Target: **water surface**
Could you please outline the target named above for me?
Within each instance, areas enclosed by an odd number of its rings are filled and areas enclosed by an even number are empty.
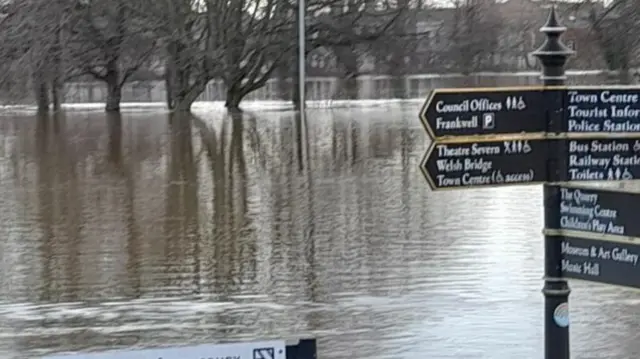
[[[418,106],[404,104],[365,110],[311,110],[304,124],[290,112],[266,111],[245,114],[241,120],[204,112],[195,119],[168,118],[164,113],[124,113],[121,118],[94,112],[77,112],[46,119],[28,115],[6,115],[0,118],[0,358],[31,358],[52,352],[95,350],[307,336],[318,337],[319,358],[483,358],[542,358],[542,202],[540,185],[431,193],[417,166],[428,142],[416,117]],[[571,283],[572,349],[576,358],[633,358],[640,354],[640,297],[637,292],[603,285]]]

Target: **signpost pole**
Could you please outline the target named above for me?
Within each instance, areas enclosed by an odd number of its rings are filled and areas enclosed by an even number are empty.
[[[545,328],[544,333],[545,359],[570,359],[569,332],[569,321],[568,302],[570,291],[567,281],[562,276],[560,264],[561,260],[561,246],[559,240],[545,234],[544,246],[545,266],[544,286],[542,290],[544,297],[544,306]],[[540,31],[546,35],[546,42],[532,54],[540,60],[542,71],[541,79],[545,87],[564,86],[566,81],[565,68],[568,57],[574,52],[564,46],[559,38],[567,29],[559,25],[554,6],[552,7],[547,21]],[[544,193],[545,229],[549,223],[553,223],[553,217],[558,215],[557,211],[559,198],[558,190],[550,186],[544,185]],[[554,181],[558,179],[558,170],[557,152],[551,145],[549,153],[548,172],[549,176],[548,181]],[[561,114],[549,112],[545,113],[547,117],[547,130],[551,133],[559,132],[561,118]],[[549,89],[544,89],[550,96],[546,99],[552,102],[558,101],[554,93],[560,96],[560,92]]]

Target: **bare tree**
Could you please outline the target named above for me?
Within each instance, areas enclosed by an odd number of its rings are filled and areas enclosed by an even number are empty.
[[[450,32],[451,45],[448,57],[456,71],[466,74],[485,69],[493,64],[493,55],[498,46],[499,36],[501,29],[502,19],[498,16],[497,3],[485,0],[452,0],[454,8],[453,17]]]
[[[288,1],[270,0],[259,2],[251,0],[235,0],[230,2],[222,0],[208,0],[207,4],[214,24],[214,40],[217,46],[226,49],[217,69],[218,74],[223,80],[227,89],[225,105],[230,111],[238,111],[240,103],[246,95],[264,86],[275,70],[296,45],[295,38],[290,38],[295,22],[294,12]]]
[[[329,49],[335,54],[344,73],[343,80],[347,98],[354,99],[358,96],[357,78],[360,74],[360,66],[363,59],[368,58],[375,62],[372,46],[377,42],[388,40],[400,35],[405,30],[402,26],[396,27],[397,21],[408,9],[408,1],[373,0],[316,0],[310,4],[310,11],[315,14],[307,31],[315,36],[311,38],[309,49],[313,50],[322,47]]]
[[[98,0],[89,2],[79,2],[74,9],[70,29],[71,41],[68,45],[76,75],[90,75],[94,78],[105,83],[107,88],[106,111],[110,112],[119,111],[123,86],[143,65],[148,64],[157,47],[157,41],[151,32],[152,26],[144,14],[146,10],[144,2],[133,0]]]
[[[30,81],[39,111],[43,112],[48,111],[51,100],[53,100],[54,109],[59,109],[61,101],[61,92],[66,71],[65,61],[66,39],[64,35],[72,2],[68,0],[26,0],[10,2],[4,6],[4,18],[0,25],[0,57],[5,68],[19,71],[5,72],[1,82],[5,84]]]
[[[222,55],[222,47],[216,42],[214,36],[215,2],[223,0],[138,0],[145,5],[146,25],[152,27],[154,35],[162,47],[161,56],[164,60],[164,74],[167,104],[168,108],[173,111],[186,112],[190,111],[191,105],[205,89],[207,84],[216,77],[216,67]]]
[[[629,83],[633,80],[630,74],[630,69],[638,62],[634,61],[637,57],[640,44],[640,39],[637,35],[640,30],[640,5],[637,1],[625,0],[614,0],[607,8],[601,4],[588,2],[583,5],[589,6],[590,18],[593,33],[602,52],[606,65],[610,71],[617,71],[619,75],[618,80],[622,83]]]
[[[516,3],[513,2],[501,4],[499,8],[504,11],[500,13],[501,24],[498,36],[497,53],[497,66],[500,71],[535,70],[538,66],[533,57],[529,54],[540,45],[538,40],[540,36],[539,30],[541,21],[544,21],[547,11],[543,8],[539,2],[529,1],[520,1]]]
[[[259,2],[247,0],[228,1],[224,0],[205,0],[195,3],[190,0],[164,0],[156,2],[154,18],[157,24],[157,34],[166,47],[167,59],[166,73],[169,108],[176,110],[188,110],[193,102],[204,90],[209,81],[217,78],[222,80],[226,87],[226,107],[231,111],[238,111],[240,103],[246,95],[264,86],[276,68],[294,56],[296,47],[296,27],[297,1],[269,0]],[[390,27],[397,15],[398,9],[381,10],[372,8],[373,1],[367,0],[349,0],[347,4],[340,0],[313,0],[308,3],[309,24],[306,33],[311,35],[308,46],[310,50],[320,47],[351,47],[363,42],[376,40]]]
[[[411,9],[412,5],[409,0],[396,0],[396,5],[398,9],[404,10],[394,22],[391,27],[376,40],[372,44],[370,52],[376,60],[379,72],[383,72],[391,76],[390,91],[389,95],[396,98],[403,98],[407,96],[404,84],[404,77],[412,66],[416,66],[416,61],[411,61],[412,58],[418,60],[417,52],[419,39],[428,35],[423,33],[419,33],[417,26],[417,18],[425,13],[422,8],[415,6]]]

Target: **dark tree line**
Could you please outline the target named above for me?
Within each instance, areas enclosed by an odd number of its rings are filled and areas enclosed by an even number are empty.
[[[297,0],[13,0],[3,6],[0,27],[1,84],[15,97],[25,97],[25,89],[30,89],[41,112],[60,107],[62,89],[65,82],[80,79],[94,79],[105,83],[107,90],[106,111],[119,111],[123,86],[132,79],[149,78],[161,72],[165,80],[168,106],[173,111],[189,111],[192,104],[214,78],[222,80],[226,87],[226,107],[235,112],[246,95],[264,86],[275,70],[284,67],[293,68],[291,59],[295,59],[297,47]],[[406,9],[391,0],[307,0],[308,52],[320,47],[355,48],[380,39]],[[394,3],[381,9],[380,3]]]
[[[612,0],[608,7],[604,7],[597,3],[586,2],[582,5],[588,7],[590,23],[598,48],[601,52],[607,69],[617,73],[617,82],[627,84],[633,81],[631,70],[638,66],[638,51],[640,44],[640,38],[637,34],[640,30],[640,2],[632,0]]]
[[[0,96],[17,100],[34,99],[41,111],[60,108],[65,82],[97,80],[104,83],[107,95],[105,109],[110,112],[119,111],[124,85],[135,80],[164,80],[167,106],[174,111],[187,112],[213,79],[222,81],[226,89],[226,108],[237,112],[243,99],[275,77],[293,79],[287,85],[290,98],[295,103],[298,97],[297,54],[298,0],[4,0],[0,5]],[[438,71],[467,74],[487,70],[516,69],[518,60],[504,60],[514,54],[523,59],[537,44],[530,43],[531,35],[542,22],[545,11],[532,11],[548,1],[512,0],[506,3],[488,0],[448,0],[449,9],[432,8],[427,0],[306,0],[306,55],[321,50],[332,54],[341,72],[342,89],[346,98],[356,98],[363,62],[372,58],[384,60],[387,73],[402,83],[403,70],[408,66],[429,68]],[[636,0],[614,0],[608,8],[597,2],[587,0],[563,8],[586,12],[594,44],[600,51],[608,69],[619,71],[622,82],[630,82],[640,41],[635,35],[640,29],[640,6]],[[394,89],[405,88],[400,83],[390,85]]]

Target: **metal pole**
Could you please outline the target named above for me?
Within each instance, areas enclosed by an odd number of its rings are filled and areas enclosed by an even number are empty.
[[[568,302],[570,291],[567,281],[562,277],[561,266],[561,241],[549,236],[545,232],[544,246],[545,266],[544,286],[542,290],[544,297],[544,331],[545,359],[570,359],[569,330],[569,311]],[[540,60],[542,70],[541,79],[545,88],[545,100],[551,108],[557,108],[558,101],[562,107],[563,91],[547,87],[566,85],[565,65],[568,58],[574,53],[562,43],[559,37],[566,31],[565,27],[560,26],[554,7],[552,7],[546,24],[539,30],[546,35],[546,40],[542,46],[532,54]],[[544,195],[545,229],[551,223],[557,214],[559,206],[559,193],[551,187],[544,185]],[[558,141],[549,141],[548,182],[554,182],[559,178],[558,157]],[[547,111],[547,131],[551,133],[561,132],[562,112],[555,111]]]
[[[305,102],[306,98],[305,93],[306,76],[305,72],[306,64],[305,44],[306,40],[306,26],[305,22],[306,8],[306,4],[305,0],[298,0],[298,51],[298,63],[299,85],[299,103],[301,120],[305,121]]]

